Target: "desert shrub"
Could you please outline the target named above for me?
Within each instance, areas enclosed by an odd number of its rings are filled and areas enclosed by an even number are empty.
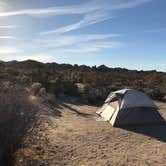
[[[19,71],[18,70],[14,70],[11,68],[7,68],[6,71],[7,69],[7,73],[11,74],[9,75],[18,76],[19,75]]]
[[[87,90],[89,89],[87,84],[81,83],[76,83],[75,86],[77,86],[78,93],[82,94],[86,94],[84,93],[89,91]]]
[[[31,81],[31,78],[27,76],[23,75],[22,77],[21,75],[20,82],[24,85],[29,85]]]
[[[50,82],[50,85],[48,90],[49,92],[54,94],[58,96],[59,95],[63,94],[71,96],[78,96],[78,91],[77,87],[73,82],[69,81],[65,81],[57,79],[58,80],[54,80]]]
[[[46,96],[47,93],[45,88],[43,87],[39,90],[39,94],[38,92],[39,96],[43,97]]]
[[[12,165],[12,157],[14,153],[20,146],[21,141],[26,133],[28,129],[32,127],[35,117],[36,112],[34,107],[28,99],[28,97],[26,93],[25,92],[21,92],[21,90],[16,88],[0,88],[0,161],[6,162],[5,165]]]
[[[153,84],[157,86],[157,85],[161,85],[163,83],[163,79],[162,76],[155,73],[155,74],[152,75],[151,78],[149,78],[148,82],[151,84]]]
[[[35,82],[37,83],[34,83],[31,85],[30,92],[31,95],[36,96],[43,97],[47,95],[47,92],[45,87],[43,87],[41,83]]]
[[[94,103],[99,96],[101,95],[101,91],[99,89],[95,88],[94,88],[88,84],[77,83],[76,86],[78,87],[78,91],[80,94],[83,100],[84,99],[86,101],[91,102],[89,103]]]
[[[66,81],[62,83],[63,88],[62,86],[64,94],[72,96],[77,96],[78,94],[78,90],[76,85],[69,81]]]
[[[62,93],[63,89],[62,85],[62,81],[59,79],[55,80],[52,80],[50,81],[48,90],[51,94],[52,93],[56,95],[60,95],[58,94]]]
[[[37,82],[32,84],[30,89],[30,93],[35,96],[39,95],[39,93],[42,87],[42,84]]]
[[[65,94],[73,96],[77,95],[77,88],[73,83],[81,83],[87,85],[96,89],[99,89],[100,93],[97,98],[102,99],[111,91],[118,90],[123,88],[128,87],[140,90],[148,89],[148,91],[154,99],[160,99],[164,95],[160,93],[166,93],[166,74],[161,72],[151,71],[143,71],[129,70],[121,68],[109,68],[103,65],[98,67],[91,67],[83,65],[82,66],[76,65],[73,66],[68,64],[61,64],[53,63],[43,64],[38,62],[30,61],[25,62],[20,62],[4,63],[0,65],[0,78],[5,80],[6,78],[11,80],[17,78],[17,82],[18,81],[25,84],[22,85],[29,86],[33,82],[41,82],[42,86],[46,88],[47,92],[57,95]],[[32,87],[32,92],[38,95],[39,89],[42,87],[37,88],[34,84]],[[87,96],[86,97],[90,96],[88,88],[83,93],[81,92],[79,96]],[[91,99],[92,97],[96,98],[96,96],[92,94]],[[95,92],[90,92],[90,95]],[[79,92],[81,90],[78,88]]]
[[[152,99],[161,101],[165,96],[165,95],[164,91],[163,91],[159,89],[152,89],[150,90],[146,90],[145,92],[149,95]],[[146,92],[146,91],[147,91],[148,92]]]
[[[47,95],[42,98],[41,97],[41,102],[45,104],[54,105],[56,104],[55,100],[56,102],[56,98],[54,94],[48,93]]]

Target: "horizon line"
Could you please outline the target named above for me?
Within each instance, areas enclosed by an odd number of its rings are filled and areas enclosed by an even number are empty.
[[[103,64],[105,63],[98,65],[90,65],[86,64],[72,63],[59,63],[55,61],[47,62],[45,62],[37,60],[32,59],[20,60],[12,60],[6,61],[8,60],[1,60],[0,58],[0,63],[5,62],[3,63],[16,62],[23,62],[32,61],[37,62],[43,64],[51,64],[55,63],[59,65],[64,65],[62,64],[69,65],[70,65],[74,67],[74,65],[78,65],[78,67],[85,66],[91,68],[96,66],[96,68],[99,68],[101,66],[105,66],[106,68],[113,69],[120,69],[132,71],[145,72],[155,72],[162,73],[166,73],[166,71],[162,70],[154,69],[147,69],[143,70],[145,69],[130,68],[121,66],[113,67],[115,66],[111,67],[110,65]]]

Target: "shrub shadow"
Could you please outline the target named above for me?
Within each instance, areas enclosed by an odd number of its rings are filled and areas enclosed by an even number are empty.
[[[77,114],[78,116],[89,117],[93,115],[90,114],[81,112],[75,109],[64,103],[61,103],[61,107],[62,106]]]
[[[63,101],[63,102],[76,105],[79,106],[86,105],[91,106],[95,106],[99,107],[103,105],[103,102],[99,101],[94,102],[92,103],[87,100],[81,99],[82,98],[68,97],[70,96],[66,97],[62,99]]]
[[[56,99],[56,101],[52,103],[50,103],[50,105],[53,115],[57,117],[61,117],[62,116],[62,112],[63,108],[65,108],[77,115],[80,116],[85,117],[89,117],[93,115],[87,113],[81,112],[78,110],[70,106],[70,104],[79,106],[84,105],[83,103],[78,100],[76,100],[72,98],[73,99],[69,98],[64,98],[62,99]]]

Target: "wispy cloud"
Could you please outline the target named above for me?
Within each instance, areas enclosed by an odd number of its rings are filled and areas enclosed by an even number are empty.
[[[53,60],[50,55],[41,53],[42,51],[45,52],[46,50],[51,51],[57,51],[61,55],[69,53],[77,54],[93,53],[97,53],[102,51],[106,49],[112,49],[122,47],[124,46],[124,43],[116,39],[116,38],[121,36],[118,34],[97,34],[75,35],[69,35],[65,32],[69,32],[75,30],[108,20],[114,18],[116,11],[120,11],[125,9],[132,8],[151,1],[152,0],[103,0],[105,1],[97,0],[91,0],[91,1],[77,5],[47,8],[29,9],[22,9],[11,11],[0,11],[0,18],[7,18],[12,17],[11,18],[19,16],[32,16],[38,18],[42,18],[46,16],[55,16],[64,15],[68,16],[73,15],[80,15],[81,19],[77,22],[58,28],[53,28],[49,30],[47,29],[36,36],[29,38],[24,37],[12,45],[17,45],[24,50],[32,53],[32,55],[22,56],[15,56],[20,60],[31,59],[38,60],[44,62]],[[0,47],[0,55],[9,55],[13,56],[21,50],[11,47]],[[10,29],[18,27],[17,25],[1,25],[0,29]],[[3,35],[5,36],[0,36],[0,39],[14,39],[14,36]],[[53,33],[55,35],[49,35]]]
[[[15,25],[2,25],[1,24],[0,29],[11,29],[16,28],[21,26]]]
[[[63,52],[72,53],[80,54],[91,53],[98,53],[104,50],[105,49],[116,48],[123,47],[124,45],[123,43],[119,42],[111,42],[107,41],[109,42],[97,42],[86,44],[76,45],[76,46],[63,49]]]
[[[47,36],[42,38],[36,39],[36,42],[42,45],[42,47],[50,47],[48,46],[55,47],[61,47],[75,45],[73,46],[79,45],[84,43],[85,44],[94,42],[99,41],[104,41],[116,38],[122,36],[119,34],[86,34],[84,35],[63,35],[53,36],[48,38]]]
[[[86,15],[85,16],[81,21],[77,22],[77,23],[62,27],[57,29],[51,30],[44,32],[40,33],[41,35],[56,34],[60,34],[74,30],[84,27],[97,23],[101,22],[105,20],[107,20],[113,18],[113,16],[109,14],[104,12],[105,13],[96,12],[95,13],[91,13]]]
[[[0,39],[17,39],[13,36],[0,36]]]
[[[99,0],[93,0],[82,4],[70,6],[55,7],[49,8],[29,9],[25,9],[12,11],[0,12],[0,17],[5,17],[22,15],[35,16],[40,16],[40,18],[43,16],[48,16],[52,15],[56,16],[61,15],[67,15],[76,14],[83,15],[83,19],[76,23],[66,26],[57,29],[53,29],[45,32],[40,33],[43,34],[54,34],[52,33],[59,34],[64,33],[84,27],[107,20],[113,18],[113,12],[119,10],[125,9],[128,8],[132,8],[151,1],[153,0],[118,0],[114,1],[108,0],[103,1]]]
[[[19,49],[11,47],[0,47],[0,54],[14,54],[20,51]]]
[[[115,10],[124,9],[128,8],[132,8],[143,4],[146,3],[153,1],[151,0],[125,0],[127,1],[123,0],[119,0],[121,1],[117,1],[117,4],[113,4],[111,8]]]
[[[59,7],[44,8],[32,9],[23,9],[19,10],[11,11],[0,12],[0,17],[14,16],[21,15],[28,15],[35,16],[42,15],[57,15],[80,14],[84,14],[99,10],[104,10],[102,9],[111,10],[115,10],[129,8],[134,7],[151,1],[153,0],[118,0],[114,1],[108,0],[103,1],[97,0],[93,0],[86,3],[84,3],[80,5],[67,6]]]
[[[7,6],[6,2],[2,1],[0,1],[0,12],[4,11],[5,7]]]
[[[60,55],[66,54],[71,55],[68,53],[78,54],[78,53],[82,54],[87,53],[98,53],[105,50],[106,49],[114,49],[124,47],[124,43],[119,41],[119,38],[121,38],[121,35],[117,34],[86,34],[84,35],[60,35],[56,36],[54,35],[47,37],[49,36],[43,36],[37,39],[17,39],[17,46],[18,44],[20,50],[24,50],[24,54],[28,52],[30,54],[31,51],[32,55],[38,58],[41,56],[44,61],[44,56],[46,61],[48,61],[45,55],[44,54],[45,51],[47,56],[50,52],[55,52]],[[24,58],[28,58],[27,56]],[[31,58],[30,55],[29,58]]]
[[[61,52],[70,53],[79,53],[83,54],[88,52],[91,53],[96,53],[104,50],[105,49],[111,49],[124,47],[124,43],[115,40],[117,38],[122,36],[118,34],[88,34],[84,35],[76,35],[78,36],[72,35],[67,35],[49,36],[49,38],[46,36],[42,38],[36,39],[34,45],[37,45],[37,47],[49,49],[49,50],[53,49]]]
[[[100,7],[94,6],[89,6],[89,3],[83,3],[85,4],[71,6],[57,7],[46,8],[30,9],[24,9],[12,11],[0,12],[0,17],[7,17],[12,16],[25,15],[34,16],[38,16],[55,15],[53,16],[60,15],[77,14],[81,14],[88,13],[92,11],[96,10]]]
[[[130,8],[132,8],[140,5],[144,3],[150,2],[152,0],[130,0],[126,1],[122,0],[112,1],[108,0],[102,1],[102,2],[98,0],[94,0],[94,1],[89,2],[89,6],[91,7],[93,6],[94,8],[89,8],[94,10],[85,11],[81,13],[84,15],[83,19],[73,24],[55,29],[40,33],[43,35],[56,34],[60,34],[74,30],[84,27],[101,22],[107,20],[112,19],[113,17],[114,11]],[[73,8],[73,12],[75,9],[76,8]],[[74,14],[78,14],[80,13],[76,13]]]

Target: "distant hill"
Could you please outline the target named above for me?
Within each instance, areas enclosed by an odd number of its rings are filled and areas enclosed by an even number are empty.
[[[159,72],[155,70],[131,70],[124,68],[116,67],[118,68],[112,68],[105,65],[104,64],[99,66],[92,66],[92,67],[85,65],[81,65],[73,64],[75,65],[67,64],[59,64],[54,62],[50,63],[44,63],[33,60],[17,61],[16,60],[12,61],[5,62],[5,61],[0,60],[1,66],[2,64],[9,67],[24,67],[24,68],[28,67],[32,68],[45,66],[54,67],[65,69],[72,69],[89,70],[95,70],[112,71],[128,71],[132,72],[130,71],[137,72],[143,72],[150,73],[148,72],[159,73],[166,73],[164,72]]]

